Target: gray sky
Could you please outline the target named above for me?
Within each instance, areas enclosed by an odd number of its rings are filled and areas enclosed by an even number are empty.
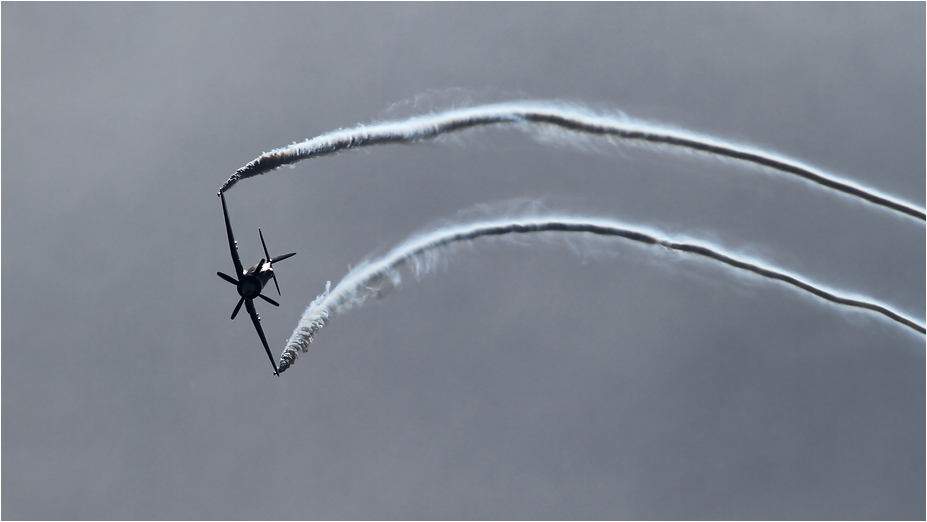
[[[293,367],[276,380],[247,317],[228,321],[238,295],[213,273],[232,271],[216,189],[230,174],[264,151],[346,126],[467,104],[520,98],[566,100],[763,146],[923,207],[925,191],[925,4],[32,4],[2,4],[2,301],[2,515],[3,519],[554,518],[925,518],[925,338],[877,316],[846,310],[714,265],[612,241],[600,255],[578,255],[563,241],[480,242],[453,255],[445,268],[416,282],[412,277],[381,300],[337,317]],[[922,321],[925,315],[925,225],[758,169],[696,156],[598,144],[579,147],[540,143],[510,128],[496,128],[410,146],[384,146],[313,160],[238,184],[227,198],[245,264],[262,257],[256,227],[262,227],[272,253],[299,252],[276,269],[283,293],[279,310],[257,302],[275,356],[307,304],[350,266],[457,212],[519,198],[543,200],[549,208],[609,217],[716,242],[839,289],[879,299]]]

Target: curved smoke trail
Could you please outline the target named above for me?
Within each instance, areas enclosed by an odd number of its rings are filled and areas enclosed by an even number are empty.
[[[830,189],[924,221],[926,211],[881,194],[872,189],[864,188],[789,158],[748,146],[735,144],[719,139],[682,130],[672,130],[623,117],[597,115],[585,108],[549,103],[525,101],[487,105],[410,118],[403,121],[386,122],[330,132],[308,140],[265,153],[236,171],[221,187],[219,191],[226,191],[240,181],[302,160],[359,147],[389,143],[415,142],[466,129],[503,123],[524,123],[556,126],[573,132],[615,138],[633,143],[669,146],[745,162],[802,178]]]
[[[583,233],[621,238],[674,251],[701,256],[772,280],[781,281],[832,303],[876,312],[921,334],[925,333],[924,326],[884,306],[873,302],[844,297],[803,280],[782,270],[770,268],[723,253],[721,248],[660,238],[649,231],[633,230],[620,223],[604,219],[552,215],[525,217],[516,219],[506,218],[449,226],[433,232],[412,237],[379,259],[365,263],[351,270],[333,290],[327,284],[325,293],[317,297],[306,310],[289,340],[278,365],[281,373],[294,363],[299,351],[306,352],[315,335],[338,313],[362,304],[377,293],[370,287],[387,279],[398,283],[398,269],[411,261],[421,272],[430,269],[427,257],[441,247],[456,243],[489,236],[551,232]]]

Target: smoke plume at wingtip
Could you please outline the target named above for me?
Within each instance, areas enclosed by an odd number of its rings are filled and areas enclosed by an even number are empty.
[[[557,232],[613,237],[709,259],[764,278],[781,282],[835,304],[877,313],[901,325],[923,334],[926,327],[874,300],[849,298],[783,270],[772,268],[751,260],[739,259],[716,246],[691,242],[680,242],[664,238],[649,230],[631,228],[621,223],[607,219],[550,215],[536,215],[517,218],[502,218],[447,226],[429,233],[413,236],[380,258],[366,262],[352,269],[333,290],[327,283],[325,292],[317,297],[305,311],[280,358],[279,371],[284,371],[295,362],[299,352],[307,352],[316,334],[326,326],[335,315],[361,305],[377,294],[370,288],[385,280],[394,284],[399,282],[398,269],[411,262],[417,273],[425,273],[432,269],[435,263],[434,254],[443,247],[480,238],[516,234],[535,234]]]
[[[608,137],[630,143],[663,146],[739,161],[803,179],[828,189],[923,221],[927,220],[924,210],[882,194],[872,188],[865,188],[787,157],[749,146],[730,143],[724,140],[687,131],[671,129],[627,118],[597,114],[579,106],[550,102],[522,101],[484,105],[391,121],[329,132],[308,140],[265,153],[239,169],[221,186],[220,191],[227,191],[240,180],[267,173],[279,167],[315,157],[332,154],[354,148],[390,143],[407,143],[426,140],[450,133],[478,127],[507,123],[521,123],[530,126],[550,126],[585,135]]]

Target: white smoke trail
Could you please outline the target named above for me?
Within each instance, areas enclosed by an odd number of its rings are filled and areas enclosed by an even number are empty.
[[[398,269],[411,262],[417,274],[429,271],[434,265],[436,251],[442,247],[483,237],[516,234],[555,232],[583,233],[620,238],[687,254],[701,256],[762,277],[786,283],[806,292],[836,304],[863,309],[878,313],[902,325],[924,334],[924,326],[870,299],[863,300],[844,297],[833,291],[811,283],[786,271],[767,267],[758,262],[736,258],[719,247],[682,242],[661,238],[654,232],[644,229],[633,229],[621,223],[607,219],[550,215],[536,215],[517,218],[501,218],[465,224],[451,225],[429,233],[413,236],[380,258],[357,266],[332,290],[330,286],[309,305],[289,340],[278,365],[280,373],[292,365],[300,351],[307,352],[316,335],[336,314],[362,304],[378,293],[372,286],[386,281],[395,284],[399,282]]]
[[[870,188],[865,188],[791,158],[757,148],[683,130],[667,128],[621,116],[601,115],[579,106],[550,102],[521,101],[486,105],[364,126],[330,132],[308,140],[265,153],[238,170],[221,186],[220,191],[226,191],[240,181],[299,161],[359,147],[388,143],[406,143],[425,140],[449,133],[477,127],[505,123],[522,123],[518,128],[529,129],[531,125],[551,126],[586,135],[603,136],[636,144],[667,146],[744,162],[801,178],[840,193],[861,199],[875,205],[924,221],[925,211],[909,203],[899,201]]]

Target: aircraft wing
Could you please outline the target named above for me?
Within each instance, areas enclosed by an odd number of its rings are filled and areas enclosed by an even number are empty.
[[[226,228],[230,247],[230,251],[235,267],[236,272],[235,273],[236,278],[241,278],[243,273],[243,268],[237,250],[237,243],[234,238],[230,222],[225,199],[224,197],[224,193],[219,192],[219,194],[222,204]]]
[[[274,375],[280,376],[273,356],[269,348],[265,335],[261,326],[260,319],[253,303],[253,299],[245,299],[246,308],[261,340],[264,348],[274,368]]]

